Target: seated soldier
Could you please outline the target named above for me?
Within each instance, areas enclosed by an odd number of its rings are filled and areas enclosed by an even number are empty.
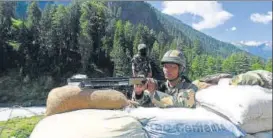
[[[164,55],[161,61],[161,62],[163,66],[163,70],[166,81],[162,86],[157,87],[156,83],[153,78],[148,78],[148,86],[147,90],[150,94],[152,103],[156,106],[165,107],[180,107],[193,108],[196,106],[195,95],[198,89],[195,85],[190,82],[187,78],[183,76],[183,72],[185,71],[186,67],[186,62],[184,56],[182,52],[178,50],[168,50]]]
[[[141,83],[143,84],[136,84],[135,83],[133,92],[132,97],[132,101],[136,102],[138,105],[139,106],[147,107],[151,107],[154,105],[151,103],[151,99],[149,93],[150,92],[145,91],[147,88],[147,80],[145,80]],[[138,75],[138,77],[144,77],[144,75]]]

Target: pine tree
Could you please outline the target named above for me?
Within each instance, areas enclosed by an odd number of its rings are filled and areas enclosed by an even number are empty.
[[[170,49],[174,49],[172,50],[177,49],[177,40],[175,39],[173,39],[171,44]]]
[[[205,75],[211,75],[215,73],[216,73],[216,63],[215,59],[211,56],[208,56],[206,60],[206,64],[205,73],[206,71]]]
[[[232,54],[232,55],[226,58],[222,63],[222,72],[229,73],[235,75],[237,74],[235,64],[236,59],[236,55],[234,54]]]
[[[152,60],[153,58],[156,62],[157,60],[156,64],[160,65],[160,47],[157,41],[155,41],[152,48],[151,54]]]
[[[253,70],[263,70],[264,68],[263,62],[257,57],[256,57],[254,58],[253,58],[250,64],[251,64],[251,65],[250,69]]]
[[[68,22],[67,9],[63,5],[59,5],[56,10],[56,11],[53,16],[52,29],[52,47],[50,50],[51,55],[52,59],[52,67],[51,65],[52,75],[57,78],[58,78],[64,75],[67,71],[66,65],[67,57],[67,52],[69,40],[67,38],[69,37],[68,26],[69,20]]]
[[[14,16],[15,7],[15,3],[14,2],[6,1],[7,2],[2,1],[2,3],[0,0],[0,56],[0,73],[7,71],[8,68],[11,68],[15,66],[14,63],[16,62],[12,61],[13,57],[12,56],[14,52],[12,47],[8,44],[9,39],[12,38],[12,30],[11,28],[12,24],[12,20],[11,20]]]
[[[134,49],[133,44],[133,35],[134,37],[133,32],[134,34],[133,29],[133,25],[128,21],[126,21],[124,29],[125,41],[126,41],[125,44],[125,48],[128,50],[130,57],[133,57],[133,47]]]
[[[93,31],[91,27],[93,25],[91,24],[92,20],[91,19],[93,15],[93,9],[90,3],[88,2],[84,2],[81,6],[81,11],[82,13],[80,19],[80,28],[81,28],[79,40],[80,46],[81,60],[82,68],[82,72],[86,73],[86,74],[90,75],[93,70],[94,70],[93,63],[94,62],[91,56],[94,50],[93,44],[94,46],[92,35]]]
[[[250,70],[250,59],[245,55],[247,54],[241,53],[240,54],[239,52],[238,57],[235,63],[236,65],[236,70],[237,74],[245,73],[246,72]]]
[[[47,4],[45,7],[44,11],[42,13],[40,23],[39,22],[40,28],[40,40],[39,38],[40,43],[39,58],[40,58],[39,67],[41,68],[41,72],[50,73],[51,71],[50,67],[52,66],[52,57],[49,56],[51,55],[50,51],[54,44],[53,45],[52,38],[53,40],[52,31],[52,26],[53,16],[56,10],[56,6],[55,6],[51,4]]]
[[[31,29],[35,29],[35,32],[38,28],[37,27],[39,26],[39,22],[42,14],[36,1],[33,2],[32,1],[27,10],[27,26]]]
[[[265,69],[266,70],[272,72],[272,59],[269,59],[266,64]]]
[[[202,49],[201,45],[199,40],[194,40],[193,45],[193,53],[195,53],[197,55],[201,55],[203,50]]]
[[[134,38],[133,45],[133,51],[134,55],[138,53],[138,50],[137,49],[139,44],[142,43],[141,37],[141,33],[139,29],[138,29]]]
[[[125,47],[125,41],[124,30],[123,25],[121,20],[118,20],[116,24],[116,28],[114,38],[114,43],[112,51],[110,55],[111,55],[111,58],[114,63],[114,76],[129,76],[130,68],[130,64],[128,56],[129,56],[129,52]]]
[[[27,18],[26,25],[28,30],[28,34],[25,34],[28,36],[26,40],[22,40],[21,44],[22,43],[26,43],[22,45],[24,45],[28,48],[24,49],[26,50],[26,60],[25,64],[23,68],[24,72],[31,78],[34,78],[41,74],[41,70],[39,65],[40,61],[39,55],[40,47],[40,31],[39,24],[41,17],[41,12],[37,4],[37,2],[31,2],[27,10]]]

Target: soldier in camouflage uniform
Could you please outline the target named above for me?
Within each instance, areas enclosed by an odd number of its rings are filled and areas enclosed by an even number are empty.
[[[148,53],[147,46],[144,44],[139,44],[138,47],[138,54],[134,56],[131,62],[132,62],[132,71],[134,78],[139,72],[143,72],[146,78],[147,77],[152,77],[152,71],[150,63],[150,60],[147,55]]]
[[[150,94],[147,90],[146,92],[147,86],[147,81],[143,81],[142,84],[135,84],[134,86],[134,90],[132,96],[132,101],[136,102],[137,104],[137,106],[150,107],[154,106],[153,105],[151,101],[150,95],[148,94]],[[144,77],[144,75],[138,75],[138,77]]]
[[[186,62],[184,56],[182,52],[178,50],[168,50],[164,55],[161,61],[163,68],[165,78],[167,81],[163,84],[159,86],[155,85],[157,84],[153,79],[149,78],[147,91],[150,92],[150,97],[152,102],[155,106],[164,107],[178,107],[195,108],[196,104],[195,97],[195,93],[197,92],[198,88],[193,84],[185,79],[182,75],[186,68]]]

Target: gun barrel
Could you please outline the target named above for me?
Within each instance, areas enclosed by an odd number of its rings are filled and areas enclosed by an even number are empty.
[[[143,81],[147,79],[139,77],[131,77],[133,78],[125,77],[107,77],[105,78],[71,78],[67,79],[68,84],[71,85],[77,85],[81,87],[97,88],[110,87],[128,86],[135,84],[139,84],[143,83]]]
[[[119,78],[108,77],[104,78],[89,78],[83,79],[75,78],[71,78],[67,79],[68,84],[73,85],[80,85],[82,87],[100,88],[107,87],[111,87],[126,86],[130,85],[129,82],[129,78]]]

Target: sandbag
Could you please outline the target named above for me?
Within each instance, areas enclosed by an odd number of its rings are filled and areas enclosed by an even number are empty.
[[[271,72],[264,70],[254,70],[256,71],[251,71],[241,74],[238,75],[233,77],[231,81],[231,84],[234,85],[258,85],[265,88],[272,89],[272,72]]]
[[[219,80],[222,78],[232,78],[232,75],[227,73],[217,73],[219,74],[208,75],[198,80],[201,82],[205,82],[210,84],[214,84],[214,85],[218,84]]]
[[[272,118],[260,118],[262,119],[252,120],[248,121],[248,122],[241,125],[240,127],[245,130],[247,130],[248,133],[255,133],[263,131],[271,130],[272,128]]]
[[[67,86],[60,87],[52,89],[49,94],[47,99],[46,108],[46,114],[47,116],[55,114],[81,109],[119,109],[123,108],[128,105],[127,99],[124,94],[115,90],[108,89],[102,90],[82,90],[77,86],[71,86],[67,85]]]
[[[255,138],[272,138],[272,131],[269,131],[265,132],[261,132],[254,134]]]
[[[147,136],[141,125],[137,120],[130,116],[126,113],[118,110],[107,110],[85,109],[74,111],[58,114],[53,115],[45,118],[38,123],[33,130],[29,138],[111,138],[146,138]]]
[[[256,137],[250,134],[247,134],[247,135],[242,138],[254,138]]]
[[[230,85],[231,81],[232,78],[221,78],[218,83],[218,85],[226,85],[224,86]]]
[[[148,133],[149,137],[156,138],[216,138],[237,138],[246,134],[229,121],[216,114],[205,109],[200,107],[194,109],[188,108],[164,108],[166,109],[158,108],[139,108],[128,111],[130,115],[135,117],[141,122],[144,127],[145,131]]]
[[[263,132],[259,132],[254,134],[248,134],[244,137],[242,138],[272,138],[272,131],[267,131]]]
[[[272,104],[272,94],[271,89],[266,89],[257,85],[255,86],[212,86],[207,89],[202,90],[196,94],[196,99],[199,104],[203,106],[214,110],[215,111],[228,118],[234,123],[238,125],[248,133],[254,133],[262,131],[266,131],[272,129],[272,123],[268,121],[263,121],[267,119],[272,119]],[[263,124],[264,125],[258,125],[256,124]]]
[[[200,82],[199,80],[194,80],[196,81],[191,82],[198,87],[198,91],[204,89],[205,89],[209,87],[214,85],[204,82]]]

